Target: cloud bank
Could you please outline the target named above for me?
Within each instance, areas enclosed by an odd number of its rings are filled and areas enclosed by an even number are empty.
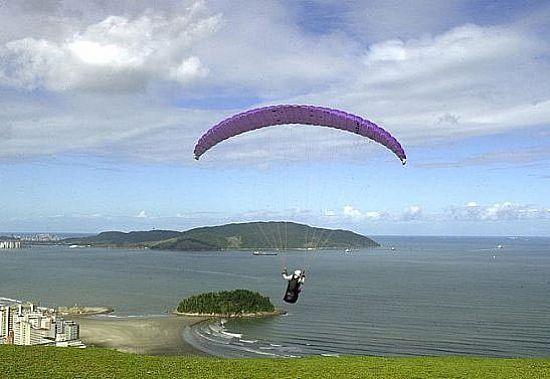
[[[386,222],[415,222],[436,221],[440,222],[459,221],[475,222],[482,221],[492,221],[496,222],[503,221],[534,220],[550,220],[550,208],[539,206],[521,204],[509,201],[484,205],[479,204],[475,201],[471,201],[466,204],[459,206],[451,206],[445,209],[438,211],[426,212],[420,205],[412,205],[400,212],[392,212],[376,210],[372,210],[364,211],[356,208],[351,205],[344,206],[341,212],[331,211],[330,215],[325,214],[333,219],[346,220],[358,223],[383,221]]]

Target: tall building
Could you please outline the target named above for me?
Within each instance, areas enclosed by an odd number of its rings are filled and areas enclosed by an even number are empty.
[[[21,241],[19,240],[15,240],[9,239],[11,240],[4,240],[0,241],[0,249],[17,249],[21,248]]]
[[[73,321],[66,321],[62,318],[57,316],[55,311],[42,308],[36,308],[31,302],[30,304],[4,305],[0,304],[0,343],[22,345],[42,345],[73,346],[84,347],[79,338],[79,325]]]
[[[67,341],[78,340],[79,338],[79,325],[73,321],[67,321],[65,325],[65,336]]]
[[[53,341],[44,338],[41,330],[34,328],[31,322],[24,320],[20,320],[15,324],[14,331],[14,339],[13,343],[17,345],[28,345],[51,344]]]
[[[4,306],[0,305],[0,341],[2,341],[2,339],[7,337],[10,330],[11,330],[10,325],[12,322],[12,317],[11,308],[8,304],[8,306]]]

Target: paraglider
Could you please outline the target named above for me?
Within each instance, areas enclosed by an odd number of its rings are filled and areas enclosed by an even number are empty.
[[[355,115],[340,110],[310,105],[277,105],[253,109],[237,114],[218,123],[201,136],[194,149],[194,156],[196,161],[207,151],[221,142],[243,133],[271,126],[289,124],[301,124],[328,127],[350,132],[374,141],[384,146],[396,155],[404,166],[407,158],[404,150],[396,138],[373,122]],[[305,270],[295,270],[293,274],[288,274],[285,268],[281,274],[288,283],[283,300],[289,303],[295,303],[301,291],[301,287],[305,281]]]
[[[283,278],[288,281],[288,283],[283,300],[288,303],[295,303],[298,299],[298,297],[301,291],[301,287],[305,280],[305,270],[295,270],[293,274],[288,274],[287,270],[285,267],[282,273],[281,273]]]
[[[277,105],[253,109],[237,114],[222,121],[207,131],[198,141],[194,150],[194,155],[197,160],[207,151],[219,143],[225,140],[243,133],[271,126],[287,124],[302,124],[329,127],[353,133],[373,140],[381,144],[390,150],[405,164],[406,160],[406,155],[400,143],[389,133],[371,121],[340,110],[308,105]]]

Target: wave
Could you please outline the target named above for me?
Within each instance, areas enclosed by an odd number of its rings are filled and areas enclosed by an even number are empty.
[[[14,299],[6,297],[0,297],[0,302],[4,302],[20,304],[22,303],[22,301],[17,299]]]
[[[187,327],[184,331],[183,336],[186,341],[195,348],[211,355],[229,358],[242,357],[256,357],[289,358],[299,357],[304,353],[300,347],[296,346],[277,344],[255,339],[243,339],[241,333],[235,333],[228,331],[223,323],[211,320]]]
[[[239,339],[239,342],[248,343],[256,343],[259,341],[257,340],[251,340]]]

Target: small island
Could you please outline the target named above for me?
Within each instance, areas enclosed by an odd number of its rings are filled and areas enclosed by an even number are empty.
[[[244,289],[237,289],[231,291],[211,292],[192,296],[182,300],[179,305],[175,313],[180,315],[193,316],[228,317],[251,317],[268,316],[281,314],[270,301],[269,297],[263,296],[259,293]]]

